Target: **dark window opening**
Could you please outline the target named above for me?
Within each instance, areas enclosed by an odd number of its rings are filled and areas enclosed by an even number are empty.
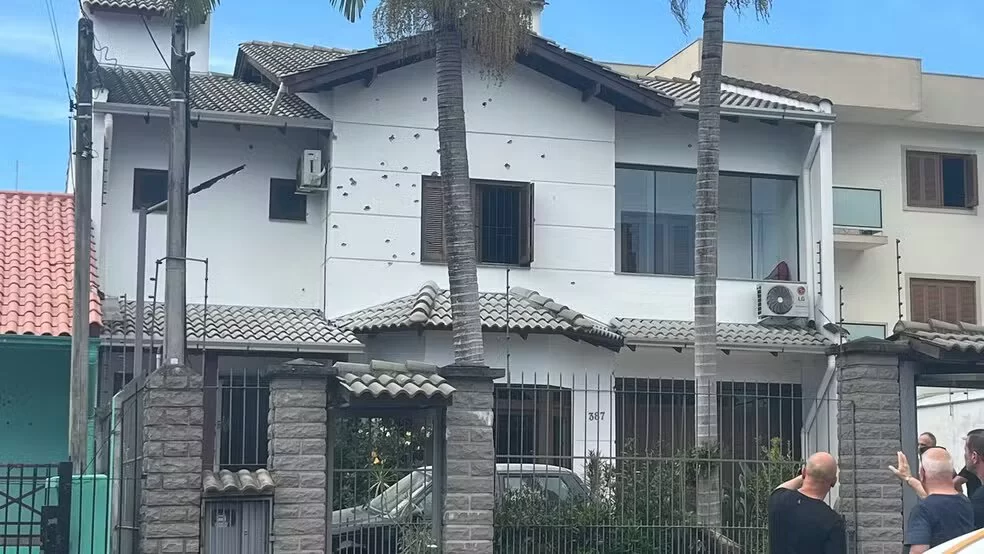
[[[572,461],[572,390],[539,385],[502,384],[495,387],[495,419],[494,424],[496,457],[498,463],[544,464],[570,468]]]
[[[137,168],[134,172],[132,206],[133,210],[149,207],[167,200],[168,178],[168,172],[165,170],[160,170]],[[165,208],[154,213],[162,213],[167,212]]]
[[[295,180],[290,179],[271,179],[270,184],[269,219],[273,220],[294,221],[306,222],[307,214],[307,195],[297,193]]]
[[[978,204],[976,156],[927,152],[907,151],[906,156],[906,181],[907,205],[915,207],[948,208],[972,208]]]
[[[480,263],[528,266],[532,263],[533,245],[533,183],[487,181],[472,181],[473,212],[476,244],[476,254]],[[441,263],[446,261],[444,238],[444,203],[442,183],[439,178],[425,177],[422,182],[421,223],[422,261]]]

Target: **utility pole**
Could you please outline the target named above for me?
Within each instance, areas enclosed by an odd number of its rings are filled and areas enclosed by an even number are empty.
[[[90,322],[89,318],[91,245],[91,206],[92,112],[93,26],[91,19],[83,17],[79,19],[78,30],[75,135],[74,240],[74,250],[73,317],[72,321],[69,452],[74,472],[79,475],[85,469],[87,460],[89,405],[89,342]]]
[[[171,63],[170,129],[171,137],[168,174],[167,217],[167,244],[165,268],[165,314],[164,365],[186,365],[186,274],[188,185],[190,152],[188,140],[189,106],[189,56],[187,52],[187,17],[185,0],[174,0]]]

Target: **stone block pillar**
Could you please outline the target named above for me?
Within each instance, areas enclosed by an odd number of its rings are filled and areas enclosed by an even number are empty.
[[[444,519],[444,554],[491,554],[493,550],[493,524],[495,452],[493,438],[494,379],[504,377],[504,370],[478,366],[456,366],[443,367],[439,373],[456,389],[451,406],[447,408],[446,425],[447,476]]]
[[[858,552],[894,554],[900,551],[903,540],[903,485],[887,470],[887,466],[895,463],[897,451],[902,450],[901,409],[899,356],[904,350],[903,345],[881,340],[862,340],[837,347],[838,432],[840,465],[841,469],[838,508],[845,517],[850,539],[857,539]]]
[[[333,377],[333,370],[315,362],[296,360],[270,369],[265,373],[269,381],[270,398],[268,420],[269,459],[268,466],[275,483],[273,525],[273,553],[321,554],[329,551],[330,539],[327,535],[327,435],[327,393],[328,379]]]
[[[199,370],[181,366],[167,366],[148,375],[142,394],[143,398],[143,466],[144,478],[140,509],[140,550],[145,553],[199,553],[203,462],[202,457],[204,426],[204,399],[203,376]]]

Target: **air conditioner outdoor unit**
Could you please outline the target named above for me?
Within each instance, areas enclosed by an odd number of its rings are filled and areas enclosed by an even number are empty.
[[[328,188],[328,181],[326,177],[327,169],[322,163],[322,154],[321,150],[313,149],[303,150],[302,155],[298,162],[297,179],[297,192],[305,194],[326,191]]]
[[[757,309],[759,322],[785,323],[792,319],[810,317],[806,285],[799,283],[779,283],[770,282],[757,285]]]

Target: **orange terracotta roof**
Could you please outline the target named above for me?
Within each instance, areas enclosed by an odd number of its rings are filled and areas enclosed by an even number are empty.
[[[72,328],[72,311],[74,255],[74,198],[68,194],[39,193],[0,191],[0,334],[70,336]],[[102,326],[102,308],[98,293],[96,257],[93,249],[90,267],[91,289],[89,307],[90,325]]]

